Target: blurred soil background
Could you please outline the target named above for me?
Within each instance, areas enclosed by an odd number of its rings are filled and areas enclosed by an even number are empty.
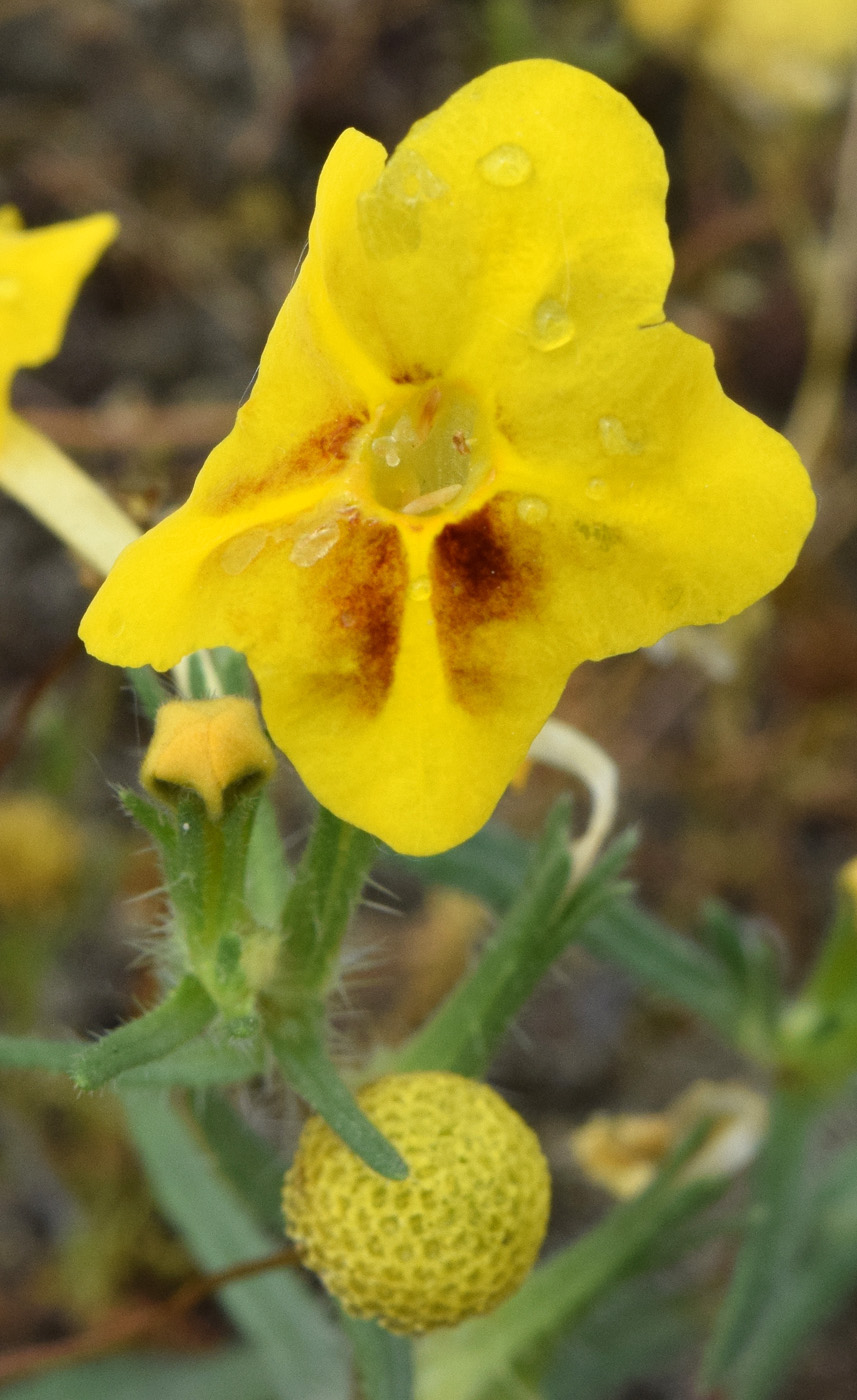
[[[228,429],[302,253],[319,167],[339,131],[352,124],[391,147],[414,122],[477,72],[509,58],[548,55],[589,67],[627,92],[664,143],[673,181],[669,212],[678,261],[669,315],[713,345],[726,391],[777,427],[786,424],[807,364],[808,295],[796,270],[794,240],[830,225],[845,106],[773,126],[741,114],[699,73],[646,49],[603,0],[0,0],[0,202],[18,205],[31,226],[110,208],[123,230],[85,287],[58,359],[15,380],[14,406],[88,468],[145,527],[182,502],[206,453]],[[832,365],[835,422],[811,453],[821,502],[820,522],[796,571],[774,595],[726,627],[680,636],[649,651],[583,667],[572,677],[558,713],[602,743],[622,769],[622,821],[641,831],[634,871],[644,902],[680,928],[691,928],[702,901],[717,896],[760,924],[792,978],[807,966],[832,909],[835,872],[857,849],[857,397],[847,377],[840,398]],[[75,637],[78,620],[97,581],[20,508],[0,496],[0,1012],[4,1030],[87,1036],[116,1025],[153,997],[144,953],[163,916],[157,868],[145,842],[119,813],[111,784],[133,782],[148,731],[120,674],[87,659]],[[110,1096],[78,1097],[57,1078],[3,1075],[0,1103],[0,1347],[13,1348],[54,1339],[171,1291],[192,1267],[151,1204]],[[566,1239],[597,1217],[607,1201],[572,1165],[567,1133],[596,1108],[655,1111],[694,1079],[743,1073],[735,1058],[688,1018],[637,996],[621,975],[573,950],[536,996],[495,1065],[493,1079],[543,1133],[558,1183],[553,1239]],[[380,1023],[389,1037],[406,1032],[444,992],[487,925],[478,906],[398,880],[362,913],[339,1031],[354,1054]],[[856,1312],[827,1331],[783,1394],[789,1400],[854,1398]],[[502,804],[500,818],[531,836],[567,780],[539,767]],[[636,1400],[690,1400],[690,1369],[655,1353],[647,1383],[592,1392]],[[241,1107],[287,1151],[297,1112],[265,1086],[240,1096]],[[311,806],[285,761],[275,787],[284,835],[300,848]],[[212,1305],[175,1324],[170,1346],[199,1351],[225,1335],[226,1325]]]

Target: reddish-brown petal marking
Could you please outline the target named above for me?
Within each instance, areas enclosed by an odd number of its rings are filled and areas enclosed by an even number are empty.
[[[408,581],[408,568],[404,549],[397,528],[379,521],[366,521],[356,517],[343,519],[340,538],[336,546],[311,571],[318,590],[316,617],[328,619],[328,641],[331,669],[321,680],[329,695],[332,686],[365,713],[374,714],[382,708],[393,680]]]
[[[409,369],[398,372],[392,375],[393,382],[399,385],[416,385],[424,383],[434,377],[431,372],[421,366],[417,365]]]
[[[438,645],[454,699],[465,708],[474,712],[491,705],[501,680],[496,661],[506,642],[495,625],[533,617],[538,611],[543,588],[544,569],[538,532],[516,518],[517,496],[502,492],[473,514],[445,527],[435,542],[430,567]]]
[[[226,512],[287,491],[308,481],[336,474],[348,460],[353,437],[369,418],[366,411],[347,413],[329,421],[295,447],[275,455],[267,469],[256,476],[243,478],[218,489],[213,495],[209,503],[213,509]]]

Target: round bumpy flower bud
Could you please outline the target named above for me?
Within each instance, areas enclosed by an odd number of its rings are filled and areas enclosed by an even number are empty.
[[[384,1179],[367,1167],[317,1116],[306,1123],[283,1189],[286,1223],[306,1265],[315,1271],[351,1316],[376,1319],[390,1331],[409,1334],[452,1325],[492,1309],[520,1285],[534,1262],[545,1233],[550,1193],[548,1169],[534,1133],[490,1087],[451,1073],[423,1072],[387,1076],[364,1088],[358,1096],[362,1109],[405,1158],[410,1174],[404,1182]]]
[[[223,814],[224,796],[240,787],[244,791],[272,777],[276,764],[275,755],[262,730],[256,708],[250,700],[230,696],[217,699],[167,702],[158,711],[154,733],[140,772],[142,784],[154,795],[172,804],[183,789],[195,792],[203,802],[210,820],[219,821]]]

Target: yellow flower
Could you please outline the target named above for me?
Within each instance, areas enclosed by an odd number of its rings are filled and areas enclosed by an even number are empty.
[[[153,795],[172,803],[183,789],[195,792],[204,803],[210,820],[219,821],[223,814],[224,799],[229,790],[247,790],[269,779],[277,768],[274,753],[261,728],[255,706],[247,699],[225,697],[217,699],[168,702],[159,708],[154,732],[141,769],[141,781]]]
[[[284,1185],[284,1209],[288,1229],[308,1267],[316,1271],[351,1316],[374,1318],[394,1332],[420,1333],[490,1311],[520,1286],[533,1264],[546,1230],[550,1191],[548,1169],[535,1136],[519,1116],[488,1086],[447,1072],[422,1072],[388,1076],[360,1091],[360,1106],[404,1156],[410,1175],[400,1183],[381,1178],[352,1153],[322,1120],[314,1116],[305,1126]]]
[[[798,459],[785,441],[723,396],[709,349],[662,320],[672,261],[663,213],[666,173],[656,138],[624,97],[587,72],[539,59],[491,69],[414,127],[387,162],[382,146],[351,129],[338,140],[322,172],[307,259],[271,333],[254,390],[229,436],[208,458],[187,504],[124,553],[84,619],[81,634],[91,652],[116,664],[168,667],[194,648],[224,643],[245,652],[259,684],[268,728],[322,804],[406,852],[425,854],[463,841],[485,821],[578,663],[636,648],[683,624],[722,621],[774,586],[790,569],[813,516],[813,498]]]
[[[703,68],[745,105],[823,109],[840,99],[850,70],[857,58],[857,0],[624,0],[624,10],[631,25],[650,41],[669,50],[694,52]]]
[[[84,857],[84,839],[80,827],[49,798],[34,792],[0,796],[0,915],[43,914],[59,907],[79,874]]]
[[[16,369],[42,364],[56,354],[79,287],[117,231],[117,222],[110,214],[100,214],[25,232],[17,211],[11,205],[0,207],[0,453],[9,423],[9,388]]]

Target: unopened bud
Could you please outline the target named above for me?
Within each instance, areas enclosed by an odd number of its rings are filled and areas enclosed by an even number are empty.
[[[203,802],[210,820],[219,821],[223,815],[224,800],[231,793],[250,790],[268,780],[277,768],[275,754],[263,732],[255,705],[249,700],[231,696],[212,700],[170,701],[158,710],[154,733],[141,769],[141,781],[150,793],[169,803],[175,803],[182,792],[193,791]]]

